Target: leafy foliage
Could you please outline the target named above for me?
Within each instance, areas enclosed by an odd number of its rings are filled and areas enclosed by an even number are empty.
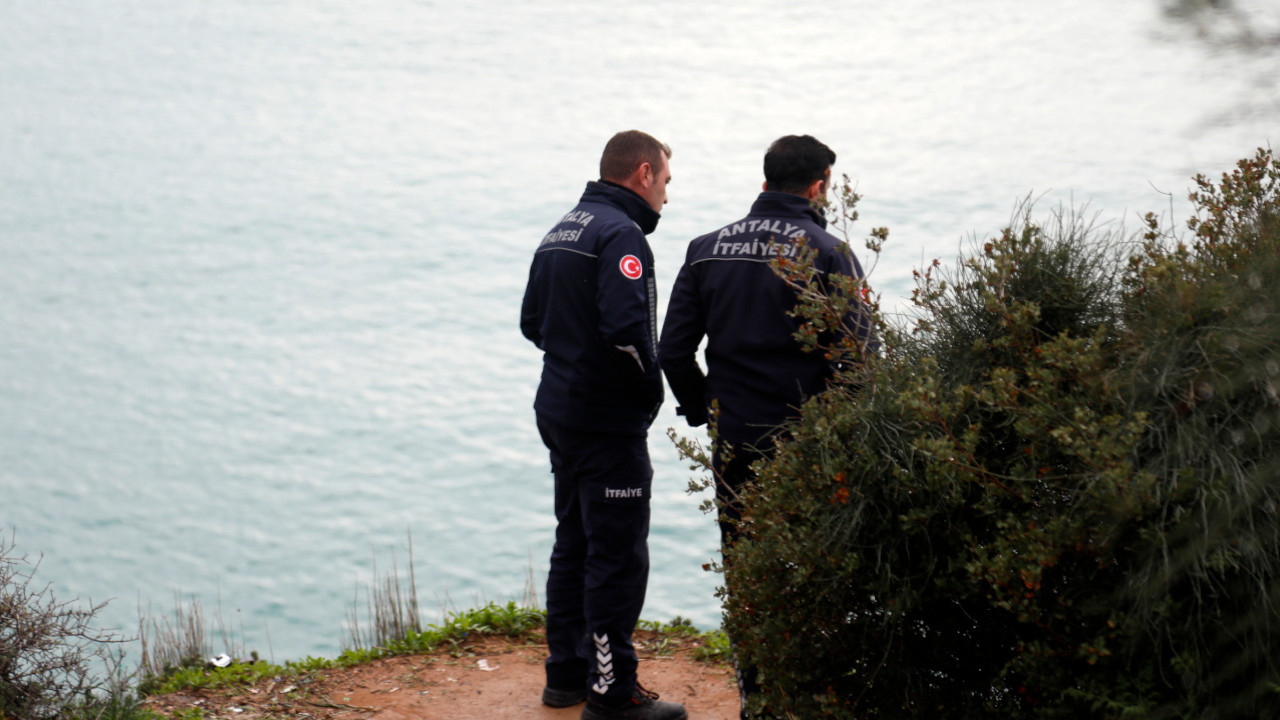
[[[1280,531],[1280,393],[1280,297],[1270,283],[1280,272],[1280,164],[1264,149],[1217,183],[1197,176],[1191,241],[1183,244],[1152,215],[1140,242],[1068,210],[1036,223],[1026,202],[999,236],[981,244],[950,273],[936,263],[918,275],[913,326],[900,330],[877,319],[886,352],[868,359],[852,344],[804,338],[849,364],[839,385],[810,401],[747,498],[746,535],[726,556],[726,628],[744,662],[760,667],[768,709],[796,717],[1086,717],[1217,718],[1275,716],[1280,709]],[[839,318],[840,306],[817,291],[807,298],[807,318]],[[781,269],[802,283],[803,270]]]
[[[722,629],[705,632],[699,629],[687,618],[677,616],[667,623],[641,620],[636,627],[656,632],[659,638],[656,654],[666,655],[690,643],[693,645],[692,658],[706,663],[727,662],[731,659],[731,650],[728,638]]]

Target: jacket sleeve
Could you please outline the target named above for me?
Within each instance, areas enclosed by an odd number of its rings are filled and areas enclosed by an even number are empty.
[[[678,273],[668,305],[658,350],[660,364],[678,403],[677,414],[683,415],[690,426],[696,427],[707,423],[706,392],[706,378],[696,359],[696,352],[706,332],[706,320],[697,286],[697,279],[687,260]]]
[[[656,285],[651,254],[643,234],[637,226],[624,227],[602,244],[597,267],[597,297],[600,336],[609,347],[630,357],[633,363],[621,363],[635,368],[637,379],[649,376],[657,377],[656,332],[654,327],[656,308]]]
[[[541,311],[538,290],[535,280],[536,276],[536,264],[531,267],[528,281],[522,303],[520,319],[520,328],[523,335],[541,350],[543,347],[541,332]]]
[[[865,283],[865,274],[848,244],[841,242],[834,251],[830,253],[825,270],[827,274],[842,274],[862,282],[861,293],[855,300],[844,321],[846,327],[853,328],[858,338],[864,342],[868,351],[873,353],[877,351],[879,346],[870,312],[865,303],[868,288]]]

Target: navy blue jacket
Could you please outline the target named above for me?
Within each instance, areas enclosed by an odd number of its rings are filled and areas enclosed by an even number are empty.
[[[626,188],[609,182],[589,182],[579,203],[542,238],[533,258],[519,322],[523,335],[544,351],[543,371],[534,406],[538,412],[558,424],[575,430],[623,435],[645,435],[664,397],[657,357],[656,286],[653,255],[645,237],[655,229],[660,216],[643,198]]]
[[[846,244],[826,231],[826,219],[803,197],[768,190],[760,194],[745,218],[692,241],[672,290],[659,345],[660,363],[684,416],[693,427],[705,423],[712,399],[720,401],[719,438],[734,443],[757,445],[776,427],[793,417],[804,398],[822,391],[834,369],[821,351],[805,352],[794,336],[801,322],[787,313],[796,305],[796,295],[768,265],[773,256],[795,257],[798,238],[804,237],[807,248],[816,250],[815,267],[826,274],[837,273],[861,279],[864,273]],[[705,377],[694,356],[705,334],[707,341],[705,356],[708,371]],[[855,327],[869,334],[866,321],[852,318]]]

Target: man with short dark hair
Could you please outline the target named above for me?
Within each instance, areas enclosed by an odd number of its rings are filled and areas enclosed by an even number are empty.
[[[547,584],[547,638],[549,653],[542,703],[565,708],[586,701],[583,719],[685,720],[683,705],[660,701],[636,682],[637,657],[631,639],[644,602],[649,568],[647,541],[652,474],[646,435],[664,396],[657,360],[656,293],[653,255],[645,237],[656,228],[670,180],[670,148],[643,132],[621,131],[606,144],[600,163],[601,181],[588,183],[579,203],[541,239],[532,262],[520,318],[521,332],[544,352],[542,376],[534,405],[539,432],[549,451],[555,486],[556,533]]]
[[[736,538],[742,488],[753,479],[750,463],[771,453],[773,440],[786,422],[796,417],[804,398],[822,392],[835,369],[822,352],[807,352],[795,337],[800,321],[788,314],[798,302],[795,291],[776,275],[769,262],[776,258],[796,259],[801,244],[814,252],[814,265],[821,279],[837,274],[861,280],[863,272],[847,244],[825,231],[826,221],[818,205],[825,199],[836,154],[812,136],[789,136],[777,139],[764,155],[764,188],[746,217],[692,241],[672,290],[659,345],[660,364],[690,426],[706,424],[712,402],[720,405],[713,459],[722,543],[725,548]],[[847,323],[871,343],[870,327],[860,305]],[[739,675],[745,718],[747,695],[756,690],[754,672],[747,670]],[[696,351],[705,335],[707,374],[697,364]]]

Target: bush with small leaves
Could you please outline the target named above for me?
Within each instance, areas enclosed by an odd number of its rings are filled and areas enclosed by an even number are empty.
[[[726,556],[726,628],[742,661],[761,669],[764,706],[787,717],[1069,718],[1254,718],[1280,715],[1280,372],[1280,295],[1271,283],[1280,275],[1280,163],[1263,149],[1217,183],[1198,176],[1191,241],[1182,242],[1150,215],[1141,240],[1066,210],[1038,223],[1025,203],[1000,235],[980,244],[951,272],[936,264],[919,274],[914,323],[905,329],[877,321],[887,348],[880,358],[851,357],[842,383],[810,400],[747,497],[743,539]],[[808,299],[810,317],[833,316],[819,292]],[[828,353],[860,352],[834,342]]]

